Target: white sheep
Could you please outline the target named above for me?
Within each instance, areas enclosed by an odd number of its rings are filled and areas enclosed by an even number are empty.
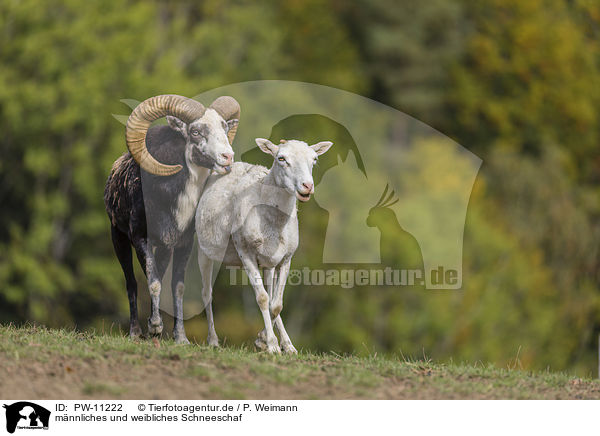
[[[283,295],[292,257],[298,245],[298,226],[296,198],[304,202],[309,200],[314,188],[312,170],[318,156],[324,153],[332,146],[332,142],[324,141],[310,146],[304,142],[296,140],[283,141],[279,146],[266,139],[257,138],[256,143],[262,151],[274,156],[274,162],[270,170],[262,166],[239,162],[233,163],[230,175],[214,175],[209,178],[197,208],[195,224],[199,246],[198,258],[203,284],[202,294],[208,323],[208,344],[218,347],[218,339],[214,326],[212,310],[212,275],[214,262],[221,262],[226,265],[240,265],[244,267],[255,292],[256,299],[264,320],[265,329],[259,333],[256,346],[271,353],[280,353],[280,349],[272,325],[272,320],[278,330],[283,351],[289,353],[297,353],[286,331],[280,316],[283,305]],[[264,268],[264,285],[260,273],[260,268]]]

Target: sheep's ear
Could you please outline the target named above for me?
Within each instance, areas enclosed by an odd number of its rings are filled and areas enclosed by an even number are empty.
[[[276,155],[279,149],[280,148],[267,139],[260,138],[256,138],[255,141],[259,148],[264,152],[268,154],[270,154],[274,156]]]
[[[168,115],[166,116],[167,122],[170,128],[180,133],[185,137],[187,137],[187,127],[185,123],[178,118],[173,116]]]
[[[321,142],[320,142],[310,146],[317,154],[317,155],[321,155],[328,151],[329,149],[333,144],[333,142],[329,141],[323,141]]]

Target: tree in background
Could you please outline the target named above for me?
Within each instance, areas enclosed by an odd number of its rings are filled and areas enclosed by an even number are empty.
[[[597,37],[600,26],[600,9],[595,1],[536,0],[528,2],[494,0],[414,3],[377,0],[340,8],[354,32],[372,79],[374,95],[439,129],[485,159],[480,175],[485,195],[472,197],[465,237],[465,282],[464,301],[471,301],[459,324],[477,313],[487,313],[467,331],[462,329],[456,342],[447,348],[442,340],[431,348],[440,352],[449,349],[453,357],[500,359],[498,337],[508,347],[511,319],[521,319],[521,329],[534,328],[538,336],[528,344],[529,364],[551,361],[559,367],[593,368],[600,317],[598,306],[599,266],[597,250],[600,240],[598,224],[598,154],[600,110],[600,44]],[[504,251],[520,259],[520,268],[509,273],[520,279],[512,284],[492,254],[505,243]],[[500,310],[500,306],[485,309],[487,302],[500,304],[501,296],[492,291],[498,282],[505,297],[530,304],[530,310],[517,306]],[[450,320],[441,323],[452,339]],[[552,324],[558,335],[551,340],[552,331],[541,326]],[[485,254],[476,241],[488,242]],[[426,331],[435,331],[433,322],[427,321]],[[531,311],[529,315],[515,317],[522,309]],[[546,294],[527,300],[538,291]],[[480,213],[481,206],[494,212]],[[397,331],[407,331],[407,325]]]
[[[462,3],[456,1],[436,0],[424,2],[396,2],[389,0],[364,0],[340,6],[340,12],[353,34],[363,56],[366,71],[371,81],[371,96],[377,100],[393,106],[435,127],[448,114],[444,112],[445,99],[450,80],[447,67],[463,54],[468,26],[465,22]]]
[[[83,326],[96,325],[103,316],[112,319],[125,308],[121,277],[109,242],[108,225],[102,202],[103,186],[113,161],[125,150],[123,127],[110,114],[122,112],[121,98],[142,99],[165,92],[193,96],[204,90],[231,82],[289,76],[324,82],[354,90],[360,87],[358,59],[352,46],[345,40],[344,30],[323,1],[313,1],[308,5],[285,5],[275,1],[256,6],[253,2],[143,2],[95,1],[82,3],[74,0],[44,2],[10,0],[0,5],[0,114],[1,179],[0,241],[1,319],[7,321],[35,320],[52,325],[76,324]],[[296,32],[306,41],[319,41],[318,51],[289,43],[298,40]],[[317,21],[307,19],[318,10]],[[293,22],[296,26],[283,26],[281,22]]]

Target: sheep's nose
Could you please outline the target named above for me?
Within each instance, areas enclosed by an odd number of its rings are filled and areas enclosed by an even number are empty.
[[[302,185],[308,192],[312,193],[313,191],[314,184],[312,183],[303,183]]]
[[[226,164],[224,165],[228,165],[232,163],[233,161],[234,154],[232,153],[222,153],[221,156],[226,160]]]

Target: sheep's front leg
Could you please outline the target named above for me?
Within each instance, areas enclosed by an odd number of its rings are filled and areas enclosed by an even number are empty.
[[[264,284],[267,292],[269,296],[270,301],[272,301],[273,295],[273,289],[275,272],[275,268],[264,268]]]
[[[264,287],[258,266],[255,260],[244,253],[239,253],[241,259],[252,286],[255,292],[256,300],[264,320],[265,326],[265,332],[267,348],[267,352],[272,353],[280,353],[278,342],[273,330],[270,313],[269,312],[269,296]]]
[[[272,322],[279,333],[282,350],[286,353],[293,354],[297,354],[297,350],[293,345],[285,328],[280,313],[283,306],[283,294],[289,271],[291,260],[283,263],[279,269],[265,269],[265,284],[267,288],[270,300],[270,311],[272,318]],[[257,348],[265,350],[266,346],[266,332],[264,329],[259,333],[255,344]]]
[[[264,282],[267,292],[269,296],[269,300],[272,301],[273,295],[273,288],[276,282],[276,278],[277,274],[275,268],[264,268]],[[267,349],[266,334],[266,330],[262,329],[258,334],[255,344],[256,348],[264,351]]]
[[[297,354],[297,350],[292,343],[285,329],[281,316],[278,316],[274,321],[275,326],[280,334],[281,342],[281,347],[284,353],[291,354]]]
[[[286,331],[280,314],[283,307],[283,295],[290,267],[291,259],[283,263],[279,269],[279,271],[276,275],[276,279],[274,285],[274,290],[270,308],[271,314],[274,318],[274,323],[280,335],[281,345],[282,350],[286,353],[293,354],[297,354],[297,350],[293,345]]]

